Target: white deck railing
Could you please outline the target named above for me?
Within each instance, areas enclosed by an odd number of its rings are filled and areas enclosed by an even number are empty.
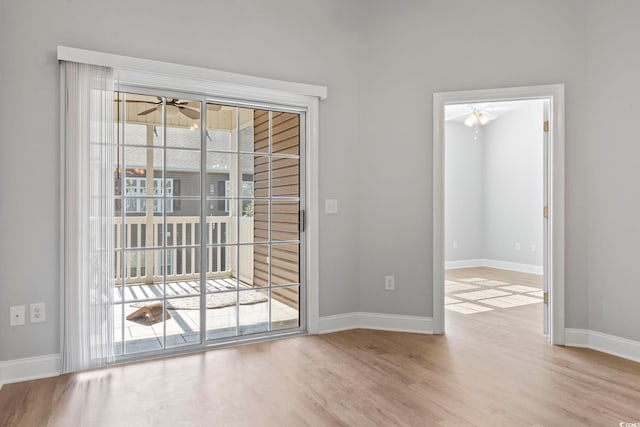
[[[196,279],[200,277],[200,239],[199,232],[200,216],[155,216],[151,218],[144,216],[132,216],[126,218],[124,226],[121,218],[115,218],[114,227],[116,248],[127,248],[124,256],[125,264],[123,269],[121,251],[116,252],[115,271],[115,285],[122,284],[123,272],[125,276],[125,284],[156,283],[164,281],[165,271],[168,281]],[[210,245],[226,243],[226,236],[232,236],[232,216],[218,216],[206,218],[207,233],[206,262],[208,278],[222,277],[231,275],[235,258],[229,247],[219,247]],[[163,235],[170,249],[161,249],[165,243],[162,239]],[[150,227],[152,235],[148,234]]]

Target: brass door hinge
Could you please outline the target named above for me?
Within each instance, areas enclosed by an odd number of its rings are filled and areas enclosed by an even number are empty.
[[[543,210],[543,216],[544,218],[548,218],[548,207],[544,207]]]
[[[544,304],[548,304],[548,294],[549,293],[545,292],[543,294],[543,300]]]
[[[544,132],[548,132],[549,130],[549,121],[547,120],[545,120],[543,124],[543,128]]]

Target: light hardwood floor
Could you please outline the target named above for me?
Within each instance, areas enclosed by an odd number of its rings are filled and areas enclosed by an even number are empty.
[[[466,425],[489,426],[618,426],[622,422],[640,422],[640,364],[593,351],[548,345],[541,332],[540,305],[535,304],[469,315],[447,311],[447,335],[439,336],[365,330],[355,330],[317,336],[310,336],[216,350],[204,353],[8,385],[0,389],[0,426],[245,426],[394,426],[453,426]]]

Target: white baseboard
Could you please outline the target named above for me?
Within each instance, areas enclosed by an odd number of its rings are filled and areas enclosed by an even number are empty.
[[[467,260],[449,261],[445,262],[445,269],[469,268],[474,267],[487,267],[512,271],[543,275],[543,266],[534,265],[487,259],[471,259]]]
[[[432,323],[433,319],[429,317],[398,315],[362,312],[353,312],[337,315],[320,317],[318,329],[319,333],[327,333],[359,328],[366,329],[406,332],[429,334],[433,333]]]
[[[4,361],[0,361],[0,387],[5,384],[44,378],[60,375],[61,371],[61,359],[59,354],[52,354],[48,355]]]
[[[445,269],[471,268],[474,267],[485,267],[485,259],[467,259],[469,260],[445,261]]]
[[[542,275],[543,273],[543,266],[527,264],[509,262],[505,261],[493,260],[485,260],[487,267],[513,271],[527,273]]]
[[[640,342],[595,331],[583,329],[577,329],[567,328],[565,331],[565,346],[588,348],[606,353],[633,361],[640,362]]]
[[[584,329],[566,328],[565,331],[565,345],[571,347],[585,348],[589,348],[589,330]]]

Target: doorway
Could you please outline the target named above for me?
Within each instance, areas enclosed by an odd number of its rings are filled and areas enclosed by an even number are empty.
[[[200,95],[132,87],[119,89],[114,95],[117,135],[114,206],[116,213],[113,226],[116,246],[113,308],[116,356],[122,360],[184,352],[209,346],[281,335],[303,333],[306,329],[305,233],[302,222],[305,205],[305,111],[300,108],[213,99]]]
[[[564,243],[562,238],[564,225],[564,196],[563,85],[440,93],[434,94],[434,212],[433,225],[434,247],[433,308],[435,333],[445,333],[444,310],[446,299],[451,305],[452,311],[471,313],[534,303],[544,300],[544,317],[545,331],[551,343],[560,344],[564,343]],[[480,150],[485,126],[507,111],[533,105],[542,116],[539,124],[540,146],[536,147],[543,161],[539,171],[540,206],[529,210],[529,219],[536,218],[542,221],[538,236],[528,235],[522,238],[501,235],[497,238],[497,224],[510,220],[521,205],[517,200],[510,201],[506,206],[488,202],[489,209],[474,210],[481,213],[457,224],[456,232],[465,236],[459,239],[451,230],[445,231],[445,215],[455,209],[445,202],[445,169],[453,167],[446,157],[448,152],[445,143],[446,121],[459,120],[463,130],[469,128],[467,133],[472,145],[467,145],[466,155]],[[450,267],[473,267],[481,270],[470,270],[468,275],[458,273],[449,284],[449,290],[459,286],[473,287],[457,290],[465,299],[445,295],[445,261],[448,254]],[[540,290],[536,285],[535,276],[500,280],[496,275],[500,271],[482,270],[488,267],[498,267],[520,270],[521,274],[544,273]],[[484,203],[488,197],[480,190],[466,187],[469,200]],[[511,253],[503,257],[511,260],[495,264],[496,253],[510,246]],[[469,175],[462,182],[477,184],[478,178],[469,176],[479,171],[470,170],[460,175]],[[488,178],[505,183],[492,164]],[[481,247],[491,246],[490,257],[477,249]],[[541,266],[540,271],[523,271],[522,267]],[[513,153],[517,153],[518,147],[507,146]],[[484,239],[483,232],[491,234],[491,239]],[[476,304],[477,298],[489,304]],[[524,235],[533,227],[525,226]],[[514,212],[502,212],[510,206]],[[490,219],[485,222],[484,214]]]

